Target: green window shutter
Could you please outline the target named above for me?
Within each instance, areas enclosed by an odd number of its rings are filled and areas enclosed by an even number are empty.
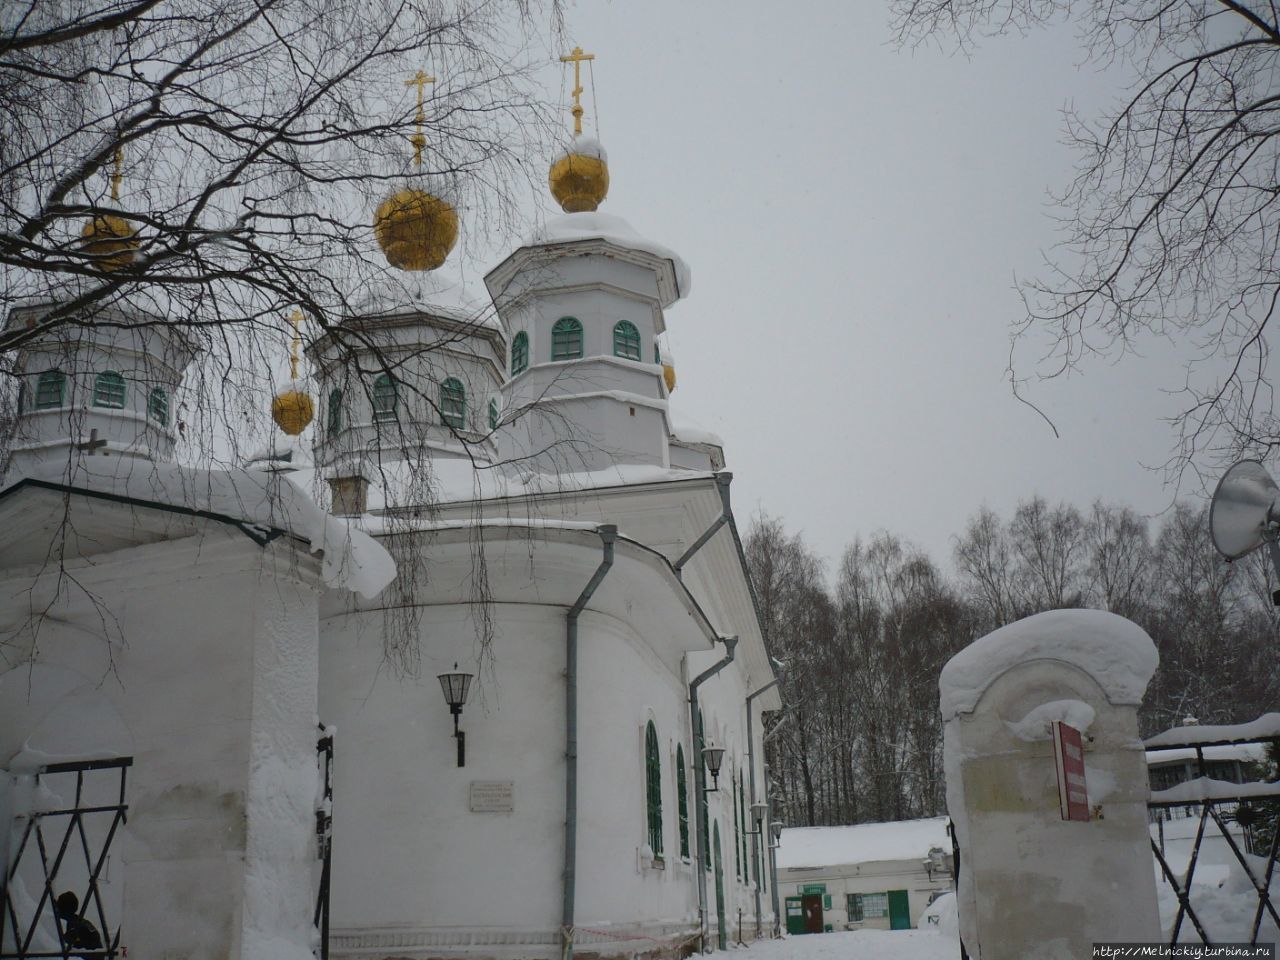
[[[64,401],[66,377],[62,372],[54,370],[41,373],[37,381],[35,404],[35,410],[54,408],[62,406]]]
[[[496,399],[490,399],[488,406],[488,426],[490,431],[496,430],[499,420],[499,409]]]
[[[93,406],[118,409],[125,407],[126,389],[124,377],[119,373],[112,371],[106,371],[96,376],[95,383]]]
[[[613,332],[613,348],[615,356],[639,361],[641,357],[640,334],[635,325],[628,321],[623,320],[614,325]]]
[[[465,426],[465,388],[459,380],[451,377],[447,379],[441,384],[439,394],[439,410],[443,424],[450,427],[454,430],[462,430]]]
[[[654,346],[654,364],[662,364],[662,358],[659,344],[655,339]]]
[[[328,399],[327,422],[327,432],[331,435],[338,433],[342,428],[342,405],[343,395],[341,389],[335,389],[330,392]]]
[[[678,743],[676,756],[677,776],[677,792],[680,848],[680,856],[686,859],[690,857],[689,838],[687,783],[684,752],[681,744]]]
[[[554,324],[552,330],[552,361],[559,361],[582,358],[583,354],[583,337],[582,324],[574,317],[563,317]]]
[[[520,374],[528,367],[529,357],[529,340],[526,331],[520,331],[514,336],[511,347],[511,360],[510,367],[512,377]]]
[[[374,380],[371,391],[373,411],[373,419],[377,422],[385,422],[397,420],[397,412],[398,392],[395,380],[389,374],[381,374]]]
[[[735,875],[739,880],[742,876],[741,845],[741,830],[739,812],[739,782],[737,777],[731,773],[731,779],[734,791],[732,801],[734,820]]]
[[[169,421],[169,407],[167,394],[164,389],[157,387],[150,391],[148,399],[148,414],[150,418],[163,426],[167,426]]]
[[[654,723],[650,721],[646,725],[645,740],[646,795],[648,843],[655,858],[662,858],[662,806],[660,760],[658,740]]]
[[[751,830],[751,825],[748,821],[746,805],[746,793],[745,782],[741,768],[738,774],[740,816],[743,824],[742,847],[742,878],[745,883],[748,879],[748,865],[750,861],[749,838],[747,831]]]

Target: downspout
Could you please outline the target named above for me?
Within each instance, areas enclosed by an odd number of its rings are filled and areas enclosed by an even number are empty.
[[[696,862],[701,948],[703,953],[709,953],[707,946],[708,927],[705,849],[709,846],[709,838],[704,836],[704,820],[708,818],[703,757],[699,749],[695,749],[694,764],[694,774],[696,801],[695,818]],[[695,747],[706,746],[698,702],[698,688],[734,660],[737,637],[724,637],[720,639],[725,645],[725,656],[699,675],[689,683],[689,704]]]
[[[746,697],[747,747],[751,805],[757,803],[757,792],[754,757],[753,742],[752,700],[779,684],[779,680],[775,678]],[[769,812],[763,820],[757,821],[752,837],[752,866],[754,871],[760,871],[762,867],[760,859],[760,837],[768,828]],[[757,874],[754,894],[755,916],[755,938],[759,938],[761,929],[762,913],[759,877]]]
[[[731,472],[723,471],[715,474],[715,479],[722,506],[721,513],[703,533],[672,565],[678,578],[682,578],[683,568],[692,557],[727,523],[732,519],[730,504],[730,487],[733,477]]]
[[[577,775],[578,758],[577,723],[578,618],[613,565],[617,526],[601,525],[596,530],[602,542],[603,554],[601,562],[580,596],[568,611],[566,631],[566,798],[561,935],[563,960],[572,960],[574,935],[576,891]]]
[[[768,845],[771,892],[774,915],[774,925],[773,938],[781,938],[781,917],[777,878],[776,852],[777,848],[770,833],[770,841]],[[763,739],[765,745],[778,734],[790,719],[791,714],[785,714]],[[769,788],[770,782],[766,775],[766,800],[772,810],[772,799]]]

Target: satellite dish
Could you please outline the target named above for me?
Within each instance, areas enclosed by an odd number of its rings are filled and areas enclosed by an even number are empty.
[[[1271,525],[1280,521],[1280,490],[1260,462],[1249,460],[1236,463],[1221,478],[1212,499],[1209,519],[1211,539],[1215,548],[1228,560],[1236,560],[1252,552],[1272,538]]]

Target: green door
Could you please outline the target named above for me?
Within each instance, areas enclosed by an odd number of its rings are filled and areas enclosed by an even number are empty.
[[[888,891],[889,915],[892,930],[905,929],[911,929],[910,913],[908,891],[904,890]]]
[[[786,930],[788,934],[796,935],[805,933],[805,920],[803,908],[803,897],[786,897],[785,902]]]
[[[714,827],[714,861],[716,904],[718,930],[717,935],[719,950],[728,950],[724,890],[722,857],[719,826],[717,820]]]

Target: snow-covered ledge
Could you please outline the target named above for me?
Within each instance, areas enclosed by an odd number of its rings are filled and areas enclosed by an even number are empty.
[[[1153,644],[1142,628],[1116,615],[1095,611],[1073,610],[1042,613],[997,630],[961,651],[944,668],[940,680],[947,800],[961,852],[957,899],[961,934],[972,960],[1066,960],[1089,955],[1093,943],[1105,941],[1150,942],[1159,939],[1160,930],[1147,827],[1147,772],[1135,713],[1159,659]],[[1062,817],[1051,725],[1057,720],[1082,732],[1088,820],[1070,822]]]

